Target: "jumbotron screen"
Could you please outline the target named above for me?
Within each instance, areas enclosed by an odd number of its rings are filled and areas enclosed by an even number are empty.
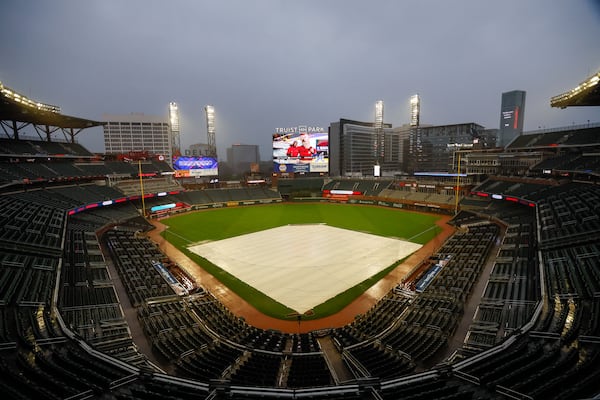
[[[287,132],[278,129],[273,136],[273,162],[274,172],[279,173],[308,173],[312,172],[327,173],[329,161],[328,160],[329,151],[328,134],[321,129],[317,132],[300,129],[291,129]]]
[[[173,157],[173,168],[175,171],[175,177],[214,176],[218,175],[218,163],[215,158],[202,156],[203,157],[181,156]]]

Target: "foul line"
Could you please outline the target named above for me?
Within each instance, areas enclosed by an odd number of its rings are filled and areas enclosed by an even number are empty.
[[[192,241],[174,232],[167,230],[165,230],[165,236],[168,234],[166,233],[174,235],[189,243],[193,242]],[[166,240],[166,237],[165,238]]]
[[[410,241],[415,238],[420,236],[427,232],[432,230],[438,228],[438,226],[434,224],[434,225],[427,229],[407,239],[409,241]]]

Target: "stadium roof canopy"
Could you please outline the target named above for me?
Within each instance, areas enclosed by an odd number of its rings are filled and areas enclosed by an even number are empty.
[[[550,101],[551,107],[555,107],[562,108],[578,106],[600,106],[600,71],[591,76],[574,88],[562,94],[552,97]]]
[[[6,87],[0,81],[0,124],[6,136],[15,140],[19,140],[19,131],[28,125],[32,125],[42,140],[51,141],[51,135],[58,130],[62,130],[64,136],[74,143],[74,138],[82,129],[104,125],[102,122],[60,114],[60,108],[55,106],[33,101],[22,95]]]

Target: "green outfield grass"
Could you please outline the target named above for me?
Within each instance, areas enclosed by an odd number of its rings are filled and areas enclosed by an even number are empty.
[[[425,244],[434,238],[441,230],[434,223],[441,217],[434,215],[416,213],[381,207],[322,203],[309,204],[278,204],[205,210],[194,213],[172,217],[162,221],[169,228],[161,235],[208,272],[218,278],[221,282],[265,314],[280,319],[290,318],[293,311],[246,284],[205,259],[187,250],[188,245],[208,240],[218,240],[290,224],[317,223],[325,223],[331,226],[406,240],[416,243]],[[336,313],[394,269],[403,260],[399,260],[380,273],[314,308],[314,314],[305,318],[321,318]]]

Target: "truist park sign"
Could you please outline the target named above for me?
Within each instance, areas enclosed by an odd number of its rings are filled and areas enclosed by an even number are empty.
[[[272,136],[273,150],[273,167],[275,173],[297,173],[301,174],[310,173],[328,173],[328,156],[329,152],[328,137],[328,133],[326,129],[322,127],[303,125],[291,127],[283,127],[275,128],[275,132]]]

